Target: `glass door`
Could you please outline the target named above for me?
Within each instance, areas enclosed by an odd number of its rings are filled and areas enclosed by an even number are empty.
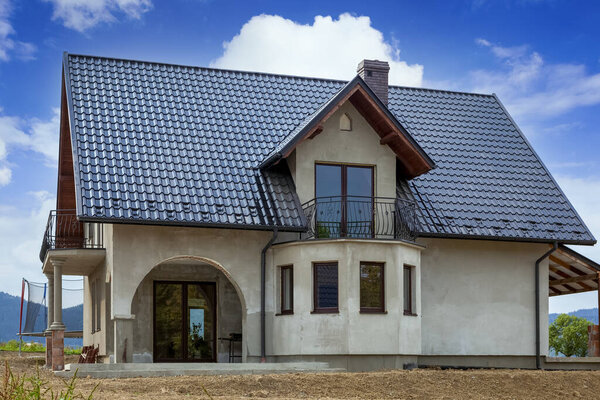
[[[316,234],[317,238],[354,237],[373,237],[373,223],[374,169],[370,166],[360,166],[337,164],[315,164]]]
[[[215,283],[177,282],[163,282],[155,281],[154,286],[154,362],[180,362],[185,361],[208,362],[214,362],[216,358],[216,288]]]

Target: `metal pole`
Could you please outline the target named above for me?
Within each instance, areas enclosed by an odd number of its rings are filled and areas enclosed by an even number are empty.
[[[22,287],[21,300],[20,307],[19,328],[19,356],[21,356],[22,333],[22,322],[23,306],[24,300],[25,284],[25,280],[23,277],[22,282]]]

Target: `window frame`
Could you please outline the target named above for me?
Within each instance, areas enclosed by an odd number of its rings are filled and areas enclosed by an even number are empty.
[[[406,293],[404,293],[404,289],[405,285],[403,284],[403,312],[405,316],[417,316],[415,308],[416,305],[414,300],[415,294],[415,290],[413,282],[416,268],[414,265],[404,264],[403,269],[403,280],[404,282],[405,276],[405,271],[409,270],[408,292],[409,296],[408,297],[408,309],[406,302]]]
[[[319,314],[335,314],[339,313],[339,261],[320,261],[312,263],[313,275],[313,309],[312,313]],[[320,266],[332,266],[335,265],[337,274],[337,307],[318,307],[317,278],[317,268]]]
[[[341,202],[340,230],[338,238],[343,238],[348,237],[348,229],[347,202],[348,197],[357,197],[355,196],[348,196],[347,191],[347,187],[348,167],[369,169],[371,173],[371,195],[369,196],[372,200],[372,212],[375,212],[376,184],[376,164],[368,164],[345,162],[338,162],[316,161],[315,160],[313,168],[313,188],[314,198],[318,200],[317,193],[317,166],[331,166],[340,167],[340,180],[341,196],[330,196],[333,197],[339,197]],[[371,238],[375,237],[375,219],[374,216],[371,225]]]
[[[385,262],[360,261],[359,266],[359,309],[360,313],[382,314],[386,314],[385,289]],[[381,303],[381,307],[361,307],[362,299],[362,289],[361,285],[362,281],[361,270],[364,265],[375,265],[381,268],[381,288],[380,293]]]
[[[293,263],[288,265],[283,265],[279,267],[280,281],[280,311],[278,315],[290,315],[294,313],[294,272]],[[284,302],[285,296],[284,287],[285,289],[284,280],[284,271],[289,269],[290,277],[290,309],[284,309]]]

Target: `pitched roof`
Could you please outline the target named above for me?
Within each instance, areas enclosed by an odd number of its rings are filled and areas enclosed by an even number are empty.
[[[74,157],[78,213],[81,219],[149,223],[243,227],[266,230],[271,224],[290,230],[303,230],[305,223],[292,180],[283,162],[275,170],[257,168],[296,130],[327,104],[347,83],[342,81],[202,68],[66,54],[64,64]],[[395,87],[390,87],[388,108],[407,131],[436,164],[437,168],[410,181],[409,186],[420,207],[421,234],[547,241],[559,240],[568,243],[592,243],[594,239],[560,189],[495,96]]]

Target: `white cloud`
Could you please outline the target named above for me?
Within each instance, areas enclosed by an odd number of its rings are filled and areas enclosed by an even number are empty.
[[[152,8],[152,4],[151,0],[43,0],[54,5],[52,20],[61,20],[64,26],[80,32],[83,32],[101,23],[111,23],[117,21],[116,14],[125,14],[128,18],[140,19],[143,14]]]
[[[37,281],[44,278],[41,272],[41,264],[38,257],[42,238],[48,215],[49,210],[55,208],[56,200],[50,193],[43,191],[28,194],[34,199],[34,206],[29,210],[18,209],[14,207],[0,205],[0,254],[0,290],[16,295],[20,286],[20,278],[24,277],[30,280]]]
[[[30,43],[19,41],[14,39],[15,31],[9,19],[12,9],[11,4],[9,0],[0,0],[0,61],[9,61],[13,55],[22,60],[29,60],[34,59],[34,54],[37,50],[36,46]]]
[[[386,41],[381,32],[372,27],[370,18],[365,16],[356,17],[346,13],[335,19],[329,16],[316,16],[312,25],[304,25],[277,15],[261,15],[252,17],[231,41],[224,43],[224,54],[210,64],[215,67],[259,71],[328,78],[349,79],[356,75],[356,67],[362,59],[376,59],[388,61],[390,65],[390,83],[398,85],[421,86],[424,66],[416,64],[410,65],[400,59],[400,51],[398,47]]]
[[[44,121],[37,119],[24,120],[18,117],[1,115],[2,110],[0,107],[0,187],[10,183],[12,174],[8,156],[11,149],[17,148],[32,151],[42,155],[43,159],[47,166],[56,167],[58,154],[58,140],[60,113],[60,109],[53,109],[54,116],[48,121]]]
[[[549,64],[545,62],[540,54],[531,50],[526,46],[504,47],[496,45],[484,39],[476,39],[476,43],[489,49],[502,63],[502,68],[498,70],[477,70],[471,72],[471,88],[478,92],[494,92],[498,94],[514,117],[518,119],[533,120],[541,120],[559,115],[578,107],[600,104],[600,74],[589,74],[584,65],[576,64]]]

